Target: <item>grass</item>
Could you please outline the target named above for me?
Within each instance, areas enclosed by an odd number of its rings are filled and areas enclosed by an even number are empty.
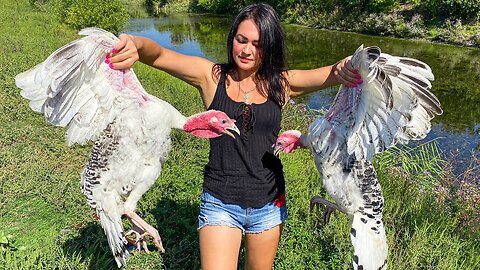
[[[32,112],[14,84],[14,76],[42,61],[54,50],[78,37],[74,31],[56,21],[51,14],[33,10],[26,0],[12,1],[0,0],[1,33],[0,80],[0,269],[116,269],[102,230],[86,204],[79,188],[79,173],[86,161],[91,145],[67,147],[64,141],[65,129],[46,126],[42,116]],[[460,185],[454,186],[446,174],[430,188],[425,188],[422,172],[433,171],[440,160],[432,161],[436,154],[427,149],[411,149],[383,154],[376,162],[386,201],[384,218],[390,250],[388,264],[390,269],[478,269],[480,265],[480,251],[478,223],[473,222],[480,204],[473,200],[466,208],[465,200],[460,200],[456,194],[466,194]],[[173,149],[158,181],[139,203],[138,213],[159,230],[167,252],[161,255],[155,252],[148,254],[135,254],[125,269],[199,269],[197,218],[202,181],[202,169],[208,158],[208,142],[179,132],[173,132]],[[293,155],[281,155],[287,180],[287,197],[290,217],[285,226],[275,264],[275,269],[350,269],[352,252],[348,233],[349,227],[347,218],[341,214],[324,227],[320,212],[309,213],[309,197],[318,194],[325,195],[321,187],[321,181],[309,152],[302,150]],[[137,63],[136,73],[148,91],[171,103],[187,115],[202,111],[202,105],[197,91],[184,83],[156,70]],[[305,128],[312,116],[302,106],[289,105],[284,115],[284,129]],[[437,189],[441,187],[447,188],[441,192]]]

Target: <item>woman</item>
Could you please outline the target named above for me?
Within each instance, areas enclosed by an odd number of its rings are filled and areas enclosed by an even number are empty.
[[[131,67],[137,60],[164,71],[196,87],[200,92],[205,108],[221,110],[237,120],[237,125],[243,134],[235,139],[225,137],[210,140],[210,157],[204,173],[204,191],[202,195],[199,219],[200,252],[202,269],[237,269],[239,251],[243,235],[245,235],[246,255],[246,269],[271,269],[280,237],[283,223],[286,219],[285,186],[281,162],[272,153],[272,147],[280,130],[281,110],[289,99],[340,83],[350,85],[362,83],[361,79],[349,63],[348,57],[333,65],[310,70],[286,70],[284,55],[284,34],[277,14],[271,6],[264,4],[253,4],[243,9],[234,21],[227,40],[228,64],[216,64],[203,58],[184,55],[164,48],[148,38],[122,34],[107,60],[113,69],[125,69]]]

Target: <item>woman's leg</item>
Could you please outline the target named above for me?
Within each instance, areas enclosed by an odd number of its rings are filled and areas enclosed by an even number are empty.
[[[279,241],[281,234],[283,225],[281,224],[273,228],[259,233],[249,233],[245,235],[246,241],[246,255],[245,270],[271,270],[272,268]]]
[[[201,262],[202,270],[237,270],[238,258],[242,237],[242,229],[225,226],[210,226],[208,225],[201,228],[199,232]]]

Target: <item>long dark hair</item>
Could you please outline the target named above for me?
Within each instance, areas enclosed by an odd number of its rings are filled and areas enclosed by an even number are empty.
[[[240,23],[246,19],[250,19],[255,23],[259,30],[260,34],[260,38],[258,46],[261,50],[261,62],[258,70],[256,73],[254,80],[258,87],[261,94],[271,99],[282,107],[285,103],[285,99],[286,87],[288,87],[288,82],[284,75],[286,70],[285,63],[285,35],[280,23],[279,17],[276,11],[270,5],[262,3],[257,3],[246,6],[237,16],[230,30],[227,41],[227,45],[228,63],[216,65],[214,69],[223,73],[227,73],[233,70],[236,66],[234,61],[233,50],[233,40],[237,32]]]

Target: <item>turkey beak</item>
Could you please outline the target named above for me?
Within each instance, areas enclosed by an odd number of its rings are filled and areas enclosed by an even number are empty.
[[[240,134],[240,132],[236,125],[233,122],[232,125],[229,127],[225,128],[225,129],[224,133],[230,136],[235,139],[235,135],[231,132],[228,130],[230,130],[238,134],[239,136]]]
[[[280,152],[281,152],[282,149],[281,148],[279,144],[275,144],[271,146],[274,148],[273,154],[278,157]]]

